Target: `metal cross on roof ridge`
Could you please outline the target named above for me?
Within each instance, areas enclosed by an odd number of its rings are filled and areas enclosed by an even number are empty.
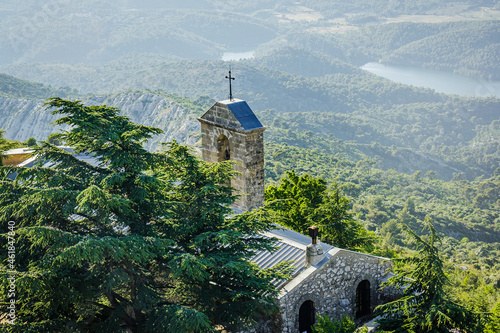
[[[231,68],[229,71],[229,76],[225,76],[225,78],[229,80],[229,88],[230,92],[229,99],[232,100],[233,100],[232,93],[232,86],[231,81],[234,80],[235,80],[235,78],[231,76]]]

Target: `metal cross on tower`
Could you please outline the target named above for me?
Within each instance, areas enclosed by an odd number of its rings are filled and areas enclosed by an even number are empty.
[[[229,70],[229,76],[224,77],[229,80],[229,89],[230,93],[229,98],[231,100],[233,100],[232,93],[232,86],[231,81],[234,80],[235,80],[235,78],[231,76],[231,70]]]

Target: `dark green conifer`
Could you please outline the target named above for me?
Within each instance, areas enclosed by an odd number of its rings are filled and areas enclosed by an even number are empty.
[[[299,176],[293,171],[286,171],[286,177],[282,178],[278,186],[269,186],[266,190],[266,202],[276,222],[306,235],[308,226],[315,225],[319,227],[322,240],[334,246],[353,250],[368,249],[374,241],[374,235],[353,219],[350,213],[350,204],[348,198],[342,195],[336,183],[332,191],[327,190],[326,182],[322,179],[312,177],[307,174]]]
[[[400,259],[393,259],[395,276],[391,277],[384,287],[389,287],[402,291],[402,296],[396,300],[379,306],[376,309],[381,317],[378,321],[382,330],[398,332],[436,332],[449,333],[453,328],[469,332],[481,332],[481,316],[456,303],[448,293],[446,287],[449,283],[443,267],[443,260],[437,247],[440,239],[429,218],[425,220],[429,235],[425,238],[419,236],[406,226],[406,232],[417,247],[417,253],[412,256]]]
[[[211,332],[217,327],[229,328],[253,324],[255,319],[276,309],[274,299],[276,291],[271,283],[271,279],[284,277],[286,266],[262,271],[248,261],[254,250],[271,249],[270,241],[257,234],[272,227],[258,212],[231,217],[230,205],[235,199],[226,181],[231,177],[232,169],[230,163],[208,164],[193,156],[189,149],[174,143],[169,144],[165,153],[150,153],[142,147],[143,142],[162,130],[133,123],[115,108],[103,106],[85,106],[80,103],[53,98],[46,104],[62,116],[55,124],[68,125],[70,129],[55,138],[74,148],[74,153],[93,155],[98,164],[92,165],[45,141],[36,150],[42,160],[54,164],[50,168],[39,165],[32,168],[0,167],[0,247],[6,246],[7,221],[15,221],[17,317],[16,325],[3,325],[2,329],[13,332],[157,332]],[[0,303],[3,308],[6,300],[6,251],[1,251]],[[12,181],[5,176],[17,172],[16,180]]]

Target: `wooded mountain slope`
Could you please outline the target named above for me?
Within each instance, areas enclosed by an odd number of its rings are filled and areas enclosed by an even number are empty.
[[[440,178],[451,179],[455,173],[464,173],[469,180],[483,174],[489,177],[499,165],[499,116],[500,100],[492,98],[463,98],[449,96],[390,82],[354,68],[351,74],[330,74],[321,79],[300,76],[265,68],[258,68],[241,64],[233,72],[237,78],[233,86],[236,97],[247,100],[265,123],[286,130],[292,130],[292,134],[280,135],[283,140],[299,133],[310,131],[319,137],[311,143],[298,139],[298,146],[306,148],[313,146],[331,150],[332,140],[352,141],[351,145],[361,147],[365,155],[380,161],[378,166],[386,169],[393,168],[410,174],[417,170],[434,170]],[[227,83],[219,73],[224,73],[225,62],[188,61],[181,63],[161,65],[159,70],[134,78],[151,88],[157,88],[160,83],[174,93],[191,96],[196,98],[206,92],[217,99],[225,99],[224,93]],[[28,123],[28,115],[15,114],[16,105],[7,100],[3,111],[5,115],[0,127],[8,131],[14,131],[13,117],[28,127],[19,133],[28,137],[15,137],[11,139],[26,140],[32,132]],[[157,109],[156,100],[144,99],[141,105],[148,105],[144,110]],[[101,101],[108,97],[85,97],[85,101]],[[136,113],[147,118],[149,110]],[[121,103],[121,107],[128,113],[129,107]],[[124,82],[131,85],[137,82],[132,79]],[[38,126],[47,126],[41,121]],[[43,135],[49,132],[47,127]]]

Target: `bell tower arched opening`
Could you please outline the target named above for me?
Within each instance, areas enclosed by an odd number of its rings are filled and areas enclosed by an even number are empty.
[[[218,162],[219,162],[232,159],[231,158],[231,152],[229,143],[229,139],[223,134],[222,134],[218,136],[217,142]]]

